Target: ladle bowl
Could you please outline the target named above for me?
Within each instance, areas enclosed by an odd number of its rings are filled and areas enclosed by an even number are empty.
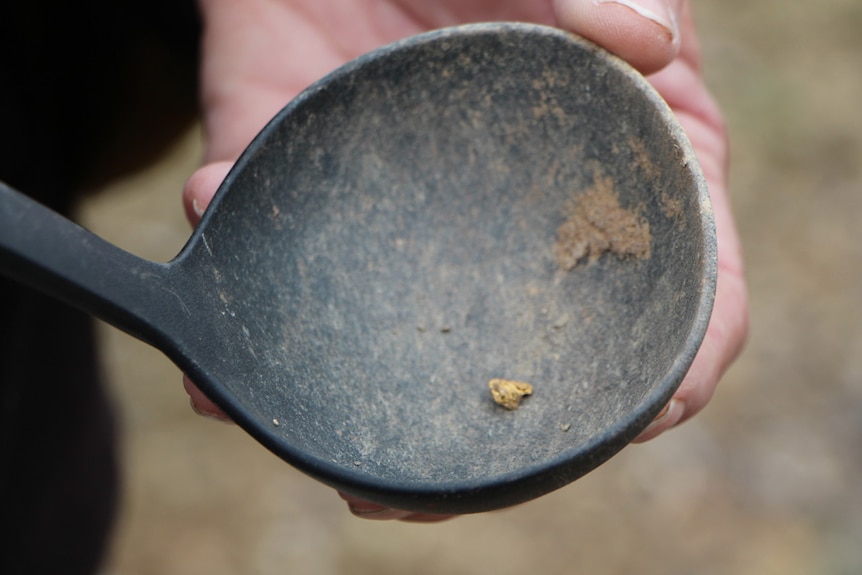
[[[231,170],[184,249],[169,264],[146,261],[113,246],[5,186],[0,186],[0,271],[97,316],[163,351],[245,430],[281,458],[319,480],[358,497],[401,509],[443,513],[468,513],[504,507],[535,498],[577,479],[614,455],[648,425],[679,386],[703,338],[712,307],[716,275],[716,244],[708,193],[690,145],[667,105],[638,73],[594,45],[561,31],[527,24],[474,24],[423,34],[374,51],[331,73],[292,101],[258,135]],[[494,403],[487,383],[496,377],[531,383],[534,391],[514,411]]]

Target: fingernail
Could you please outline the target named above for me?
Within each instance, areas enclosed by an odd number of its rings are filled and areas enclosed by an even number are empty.
[[[676,399],[671,399],[668,403],[662,410],[653,420],[641,433],[634,441],[648,439],[654,431],[671,421],[675,424],[682,417],[685,407],[683,401]]]
[[[204,212],[204,208],[201,207],[196,198],[192,198],[192,208],[194,212],[198,217],[202,217],[202,216]]]
[[[351,513],[356,516],[366,519],[388,520],[393,519],[402,519],[411,513],[394,509],[371,503],[354,501],[348,501],[348,506]]]
[[[678,42],[679,32],[676,13],[672,8],[668,0],[593,0],[597,4],[617,4],[628,8],[634,11],[641,16],[656,23],[665,29],[674,43]]]

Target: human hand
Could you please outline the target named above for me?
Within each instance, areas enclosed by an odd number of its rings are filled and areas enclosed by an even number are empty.
[[[340,2],[329,0],[199,0],[206,26],[203,47],[202,92],[206,138],[205,164],[187,181],[183,196],[186,214],[195,225],[237,156],[271,117],[308,85],[349,60],[382,45],[430,29],[463,23],[495,20],[526,21],[556,26],[586,37],[619,56],[646,75],[675,112],[693,144],[710,189],[718,234],[719,277],[714,310],[705,339],[688,373],[669,405],[635,441],[646,441],[697,413],[707,404],[722,374],[742,349],[747,331],[747,300],[740,247],[727,196],[727,141],[722,117],[707,90],[700,69],[699,47],[690,8],[687,0],[538,0],[517,2],[501,0],[391,0]],[[428,521],[443,518],[388,509],[344,496],[354,514],[370,518]],[[184,382],[196,412],[220,418],[227,417],[186,378]]]

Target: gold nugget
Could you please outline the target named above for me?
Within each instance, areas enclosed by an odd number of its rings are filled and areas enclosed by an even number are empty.
[[[520,406],[522,398],[533,393],[533,386],[529,383],[500,379],[491,379],[488,383],[493,400],[499,405],[510,410],[515,410]]]

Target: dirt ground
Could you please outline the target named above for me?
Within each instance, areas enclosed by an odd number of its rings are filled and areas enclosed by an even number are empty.
[[[728,117],[733,149],[731,188],[748,263],[753,328],[746,352],[723,381],[709,408],[694,420],[646,445],[629,447],[605,465],[567,488],[517,508],[431,526],[368,522],[353,518],[333,492],[286,466],[235,427],[198,418],[189,409],[178,371],[161,354],[110,328],[102,328],[105,364],[122,418],[125,470],[124,501],[106,573],[111,575],[334,574],[553,574],[846,575],[862,573],[862,309],[862,11],[858,0],[785,1],[695,0],[709,80]],[[166,261],[178,251],[190,233],[181,213],[179,189],[200,158],[200,133],[193,129],[165,156],[143,172],[110,184],[84,204],[81,219],[99,234],[143,257]]]

